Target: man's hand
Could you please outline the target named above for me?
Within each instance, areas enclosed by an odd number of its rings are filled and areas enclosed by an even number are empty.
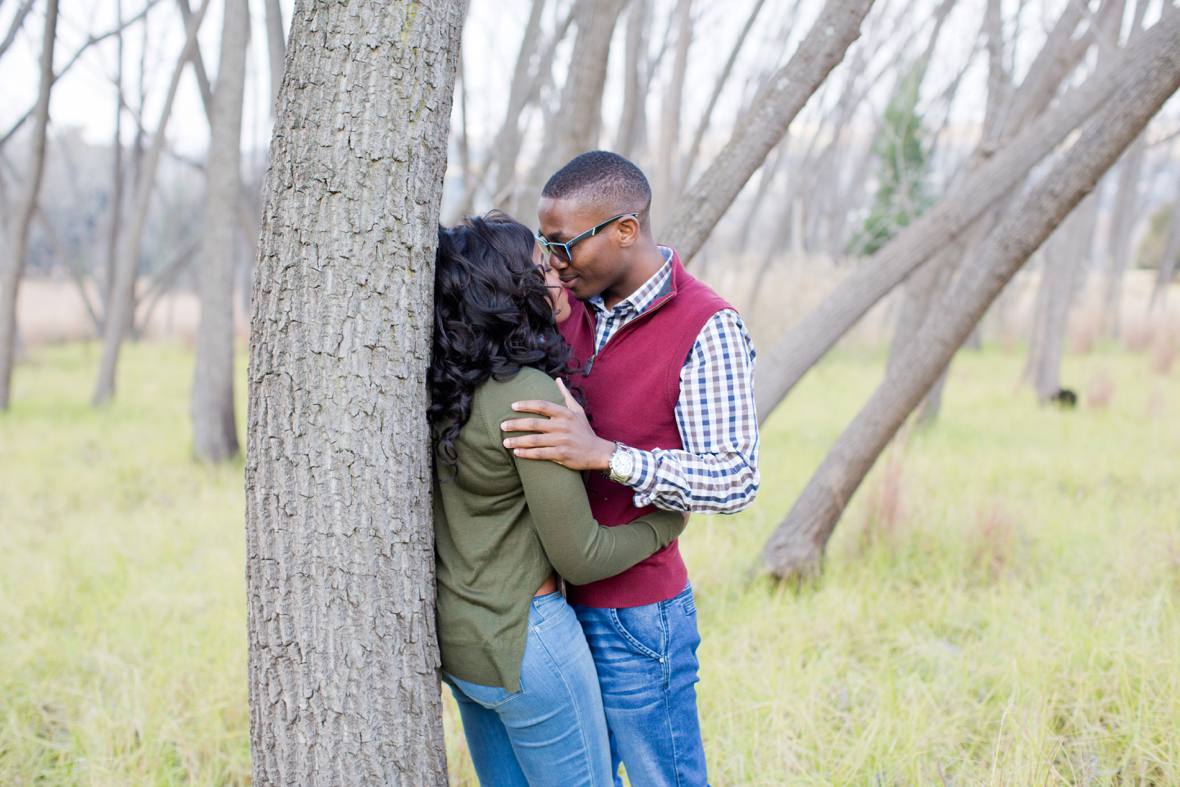
[[[615,444],[596,435],[590,425],[582,408],[559,379],[557,383],[565,401],[565,407],[543,400],[515,401],[512,406],[514,411],[539,414],[548,418],[515,418],[502,423],[500,428],[506,432],[528,432],[533,433],[505,439],[504,446],[521,458],[553,461],[573,470],[607,470]]]

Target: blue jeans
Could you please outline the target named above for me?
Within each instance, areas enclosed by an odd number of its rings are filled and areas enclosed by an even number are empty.
[[[447,677],[460,710],[464,732],[480,783],[485,787],[576,786],[607,787],[611,782],[609,742],[599,686],[592,657],[574,612],[559,592],[534,597],[529,614],[529,629],[521,670],[521,684],[519,692],[467,682],[448,673]]]
[[[632,608],[602,609],[579,605],[574,607],[590,647],[598,674],[610,737],[612,775],[619,786],[618,767],[621,760],[632,784],[638,787],[697,787],[708,784],[696,699],[699,665],[696,654],[700,641],[691,584],[670,600]]]

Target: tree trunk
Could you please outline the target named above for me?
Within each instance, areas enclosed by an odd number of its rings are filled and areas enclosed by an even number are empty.
[[[236,263],[236,214],[241,210],[240,147],[246,56],[250,33],[249,6],[240,0],[226,0],[216,85],[213,97],[210,142],[207,167],[207,196],[198,280],[201,306],[192,392],[192,415],[194,455],[200,460],[220,463],[237,455],[239,450],[234,407],[234,353],[233,288]]]
[[[125,100],[123,77],[124,43],[123,35],[121,30],[117,35],[116,50],[116,104],[113,145],[112,192],[103,276],[100,286],[100,297],[102,313],[102,323],[99,327],[99,336],[105,331],[105,321],[111,307],[117,261],[117,254],[124,196],[124,169],[122,141],[122,119]],[[122,0],[115,0],[116,13],[118,25],[122,26]]]
[[[765,4],[765,0],[754,0],[753,5],[721,71],[714,83],[714,87],[699,120],[688,150],[681,162],[680,175],[682,182],[689,182],[705,135],[710,125],[714,109],[732,73],[733,69],[756,20]]]
[[[1117,52],[1111,67],[1099,70],[1079,88],[1064,95],[1055,107],[1037,118],[956,186],[940,201],[902,231],[853,273],[772,347],[762,352],[756,394],[759,417],[764,421],[806,372],[874,305],[930,256],[961,236],[981,215],[1027,177],[1028,172],[1108,99],[1117,88],[1126,86],[1126,74],[1135,72],[1160,37],[1172,29],[1173,22],[1157,23],[1142,41],[1143,46]]]
[[[646,94],[643,88],[643,69],[647,62],[648,27],[650,22],[650,0],[631,0],[628,12],[625,45],[624,91],[623,105],[616,137],[615,150],[624,157],[633,157],[643,141],[646,118]]]
[[[1111,219],[1111,230],[1107,247],[1107,267],[1104,294],[1103,318],[1107,336],[1119,338],[1121,327],[1121,307],[1123,279],[1130,262],[1133,234],[1139,211],[1139,190],[1146,146],[1144,138],[1140,137],[1123,158],[1118,167],[1115,203]]]
[[[183,47],[174,69],[152,143],[136,177],[135,202],[130,224],[122,242],[115,272],[115,284],[106,318],[103,353],[92,401],[97,407],[114,397],[117,365],[122,343],[131,327],[134,309],[134,290],[143,235],[151,205],[152,187],[166,140],[166,130],[182,73],[196,49],[198,30],[210,0],[203,0],[199,10],[189,18]]]
[[[533,93],[530,67],[538,45],[545,0],[532,0],[531,8],[515,63],[504,120],[491,147],[488,166],[494,168],[496,175],[493,190],[493,204],[511,204],[513,199],[511,188],[516,180],[516,165],[522,141],[521,116]],[[471,203],[474,199],[474,189],[469,189],[463,201]]]
[[[1061,388],[1060,371],[1064,350],[1069,313],[1082,269],[1082,259],[1070,253],[1076,245],[1071,234],[1084,230],[1074,218],[1085,214],[1086,204],[1082,203],[1062,224],[1060,228],[1044,246],[1044,267],[1038,295],[1040,306],[1036,319],[1039,324],[1030,349],[1031,378],[1039,401],[1044,404]]]
[[[281,85],[286,50],[285,31],[280,0],[265,0],[265,19],[267,38],[267,48],[269,67],[269,81],[271,93],[271,109],[272,117],[276,108],[275,104]]]
[[[680,125],[688,60],[693,37],[693,19],[692,0],[679,0],[676,7],[677,35],[672,69],[664,95],[659,116],[660,133],[657,154],[657,165],[653,180],[652,220],[658,232],[680,187],[680,181],[676,168],[679,161],[677,153],[680,140]]]
[[[1152,310],[1166,305],[1167,296],[1176,267],[1177,259],[1180,255],[1180,194],[1172,206],[1173,207],[1163,252],[1160,262],[1150,304]]]
[[[432,331],[433,266],[453,90],[465,2],[456,0],[414,5],[364,0],[344,4],[303,1],[296,8],[273,136],[253,300],[246,481],[249,695],[255,785],[443,785],[447,783],[436,641],[430,447],[426,381]]]
[[[562,94],[561,107],[546,145],[548,165],[541,174],[546,176],[575,156],[596,146],[601,125],[601,107],[604,90],[612,36],[619,16],[627,0],[579,0],[574,12],[577,31],[574,43],[574,61]]]
[[[805,576],[818,570],[826,544],[846,505],[878,457],[1000,291],[1065,216],[1083,198],[1180,85],[1180,9],[1166,9],[1155,36],[1137,43],[1136,71],[1089,122],[1078,139],[1040,182],[1014,203],[976,261],[940,300],[938,318],[898,363],[846,429],[764,549],[764,560],[775,577]]]
[[[787,64],[776,72],[755,98],[750,109],[738,122],[728,142],[709,167],[677,202],[665,236],[676,243],[681,259],[689,263],[746,183],[785,134],[798,113],[859,36],[861,24],[874,0],[828,0],[815,23]]]
[[[0,281],[0,413],[10,407],[11,383],[17,348],[16,304],[24,267],[30,227],[37,204],[44,168],[51,90],[54,79],[53,63],[58,15],[58,0],[48,0],[40,60],[38,97],[34,112],[34,123],[30,164],[24,175],[25,181],[14,215],[6,228],[8,237],[7,258]]]

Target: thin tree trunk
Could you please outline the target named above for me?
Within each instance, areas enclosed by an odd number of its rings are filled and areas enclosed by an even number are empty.
[[[16,306],[26,257],[30,227],[37,204],[44,169],[51,91],[54,79],[53,63],[58,15],[58,0],[47,0],[47,5],[40,60],[38,97],[35,109],[30,164],[24,176],[25,181],[14,216],[8,226],[7,260],[0,260],[4,266],[0,283],[0,412],[8,410],[10,405],[12,377],[17,348]]]
[[[666,236],[675,241],[682,260],[690,262],[745,184],[784,135],[798,113],[859,36],[861,23],[872,5],[872,0],[828,0],[817,20],[788,63],[776,72],[755,98],[749,111],[739,120],[729,141],[705,172],[692,185],[674,207]]]
[[[1030,359],[1035,359],[1032,377],[1038,400],[1045,404],[1061,387],[1060,373],[1070,309],[1080,276],[1082,260],[1069,253],[1074,245],[1070,232],[1079,232],[1082,228],[1071,218],[1085,213],[1085,204],[1078,207],[1062,224],[1059,233],[1061,237],[1051,237],[1045,247],[1045,262],[1040,288],[1044,294],[1038,299],[1044,301],[1038,319],[1040,324],[1035,347],[1030,348]]]
[[[1164,248],[1163,255],[1160,260],[1155,284],[1153,288],[1150,304],[1151,309],[1166,306],[1167,296],[1176,269],[1177,259],[1180,255],[1180,194],[1174,202]]]
[[[92,401],[97,406],[109,401],[114,396],[117,365],[123,340],[131,328],[134,309],[134,291],[143,234],[146,226],[155,176],[166,140],[166,130],[182,73],[196,48],[198,30],[210,0],[203,0],[200,8],[188,21],[184,45],[173,71],[153,140],[136,178],[135,201],[130,224],[122,242],[115,273],[115,284],[106,318],[103,353]]]
[[[880,454],[1005,285],[1141,131],[1180,84],[1180,9],[1166,9],[1155,35],[1138,43],[1134,78],[1111,97],[1048,174],[1012,206],[977,261],[940,300],[939,319],[904,356],[842,434],[764,550],[764,560],[775,577],[805,576],[817,572],[825,547],[845,507]]]
[[[213,101],[211,87],[200,46],[199,40],[194,46],[190,60],[192,64],[202,102],[207,118],[211,118]],[[187,0],[176,0],[186,28],[191,19],[192,12]]]
[[[761,11],[765,4],[765,0],[754,0],[753,5],[724,65],[715,82],[714,87],[694,133],[689,148],[680,165],[680,175],[683,182],[688,182],[697,160],[704,137],[710,125],[714,109],[731,75],[739,55]]]
[[[641,122],[645,123],[646,94],[643,88],[643,69],[647,62],[647,49],[650,8],[650,0],[631,0],[626,28],[623,106],[616,136],[615,151],[625,157],[631,157],[639,145],[642,134]]]
[[[937,203],[872,256],[772,347],[761,352],[756,394],[759,417],[764,420],[808,371],[866,312],[931,255],[957,239],[995,203],[1026,178],[1029,171],[1107,100],[1117,88],[1138,89],[1127,85],[1126,79],[1149,53],[1158,38],[1173,31],[1174,21],[1157,23],[1143,39],[1143,46],[1119,51],[1111,67],[1099,70],[1079,88],[1065,94],[1054,108],[1035,119]]]
[[[433,266],[454,82],[465,1],[452,0],[416,5],[365,0],[345,4],[303,1],[296,6],[272,143],[253,300],[246,483],[249,702],[254,785],[443,785],[447,783],[436,642],[430,436],[425,416],[432,319]]]
[[[493,188],[493,204],[512,204],[511,186],[516,180],[516,165],[522,141],[521,116],[532,96],[530,88],[535,86],[531,77],[530,66],[538,46],[545,0],[533,0],[514,67],[504,119],[489,152],[489,166],[495,169],[496,175]],[[462,203],[470,204],[474,199],[474,183],[469,187]]]
[[[110,309],[115,279],[116,262],[124,196],[124,167],[122,141],[122,121],[124,102],[123,70],[124,50],[124,40],[121,30],[116,38],[116,67],[115,84],[117,97],[115,116],[113,144],[112,191],[110,206],[110,222],[108,228],[104,272],[100,287],[100,296],[102,312],[102,323],[98,327],[100,337],[105,330],[105,321]],[[116,14],[118,25],[122,26],[122,0],[115,0]]]
[[[1107,267],[1104,294],[1103,320],[1106,334],[1112,338],[1119,338],[1121,331],[1121,305],[1124,276],[1130,262],[1133,234],[1139,211],[1139,191],[1145,153],[1145,139],[1141,136],[1132,145],[1118,166],[1115,204],[1111,220],[1111,229],[1107,250]]]
[[[286,50],[285,31],[280,0],[265,0],[265,21],[267,37],[267,48],[269,68],[269,82],[271,94],[271,112],[272,118],[276,108],[275,105],[281,84]]]
[[[658,228],[662,227],[668,207],[673,203],[680,181],[675,169],[678,162],[678,153],[685,78],[687,71],[689,54],[694,34],[692,0],[678,0],[676,8],[677,36],[671,73],[664,93],[659,118],[660,131],[652,201],[653,223]]]
[[[572,51],[577,53],[562,92],[560,103],[553,115],[545,120],[545,142],[528,176],[527,186],[512,203],[516,216],[535,206],[535,200],[548,176],[575,156],[596,146],[601,126],[601,110],[613,31],[627,0],[577,0],[573,13],[577,30]]]
[[[574,44],[575,61],[562,95],[561,107],[548,146],[552,151],[550,172],[578,154],[594,147],[597,141],[601,124],[601,104],[604,91],[611,41],[618,18],[627,0],[579,0],[575,12],[575,23],[578,29]]]
[[[207,172],[207,195],[198,279],[201,308],[197,337],[191,407],[194,455],[199,461],[220,462],[238,455],[239,448],[234,407],[234,350],[233,289],[236,264],[236,217],[241,210],[240,148],[247,48],[250,36],[250,16],[247,4],[241,0],[225,0],[217,80],[213,100]]]

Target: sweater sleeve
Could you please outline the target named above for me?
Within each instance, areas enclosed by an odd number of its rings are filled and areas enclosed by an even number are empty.
[[[581,474],[550,461],[521,459],[509,454],[515,463],[533,524],[548,559],[557,572],[574,584],[585,584],[617,574],[670,544],[685,529],[686,517],[679,512],[657,511],[628,524],[611,527],[599,526],[591,512]],[[511,402],[526,399],[543,399],[559,404],[564,403],[555,383],[545,375],[525,369],[508,383],[501,385],[489,399],[484,414],[490,437],[500,445],[511,434],[499,430],[502,422],[518,415],[511,408]]]

